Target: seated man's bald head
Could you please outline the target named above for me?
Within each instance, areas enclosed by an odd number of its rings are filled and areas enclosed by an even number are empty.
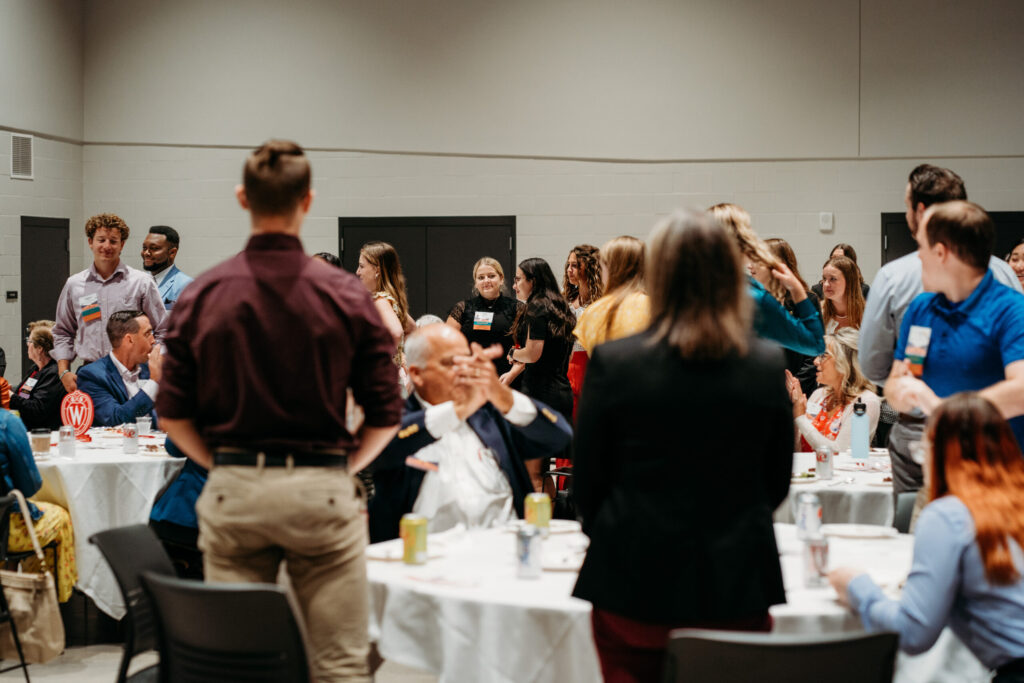
[[[462,333],[447,325],[432,323],[419,328],[406,338],[404,346],[405,357],[407,366],[423,367],[429,360],[439,342],[460,340],[467,345],[468,354],[468,343]]]
[[[456,378],[456,369],[455,359],[461,356],[469,356],[470,352],[468,343],[462,333],[444,324],[431,324],[417,330],[407,338],[404,347],[409,374],[418,395],[431,404],[436,404],[451,400]]]

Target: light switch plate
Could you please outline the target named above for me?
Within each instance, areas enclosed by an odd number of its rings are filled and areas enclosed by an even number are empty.
[[[819,212],[819,232],[826,233],[832,232],[834,223],[833,222],[833,218],[834,216],[832,212]]]

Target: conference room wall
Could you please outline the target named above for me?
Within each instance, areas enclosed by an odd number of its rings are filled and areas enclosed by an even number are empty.
[[[0,126],[87,142],[80,153],[79,188],[54,191],[7,179],[2,191],[5,239],[11,232],[12,196],[31,203],[31,213],[54,215],[75,198],[85,206],[72,220],[72,272],[89,265],[81,231],[83,216],[102,210],[122,211],[136,229],[159,221],[183,226],[182,266],[194,274],[231,253],[244,243],[245,220],[231,198],[245,149],[272,135],[292,137],[313,148],[390,150],[480,154],[483,158],[313,151],[319,197],[306,233],[309,250],[336,249],[337,215],[517,214],[520,256],[539,254],[559,265],[570,245],[626,232],[644,236],[658,214],[674,206],[732,199],[751,207],[761,234],[789,236],[810,279],[830,244],[843,240],[857,245],[869,277],[878,265],[878,211],[900,211],[906,171],[925,158],[963,172],[973,197],[993,209],[1021,209],[1023,147],[1016,115],[1024,104],[1017,71],[1022,47],[1009,34],[1021,24],[1018,2],[990,0],[968,5],[911,0],[894,9],[878,0],[814,4],[801,0],[771,4],[772,18],[752,0],[634,5],[624,17],[609,4],[568,2],[487,3],[310,2],[286,11],[271,2],[111,0],[54,3],[0,0],[6,26],[27,35],[30,60],[12,59],[8,48],[24,44],[0,40],[0,82],[18,84],[17,97],[0,101]],[[601,163],[585,160],[487,158],[493,154],[705,160],[672,163]],[[20,318],[0,315],[0,339],[8,350],[21,342]],[[835,232],[825,236],[817,232],[817,212],[835,211]],[[131,238],[125,260],[138,267],[140,237]],[[20,276],[16,264],[4,263],[0,277]],[[72,98],[70,107],[50,103],[56,92]],[[73,29],[78,7],[86,17],[77,38]],[[75,96],[79,98],[81,136],[75,136]],[[24,67],[37,77],[29,82],[14,72]],[[260,86],[286,82],[288,91]]]
[[[83,136],[83,5],[81,0],[0,0],[0,123],[0,127],[48,135],[79,143]]]
[[[85,139],[94,142],[244,145],[287,131],[311,147],[500,155],[648,159],[837,157],[857,154],[858,0],[761,2],[757,0],[619,3],[608,0],[558,0],[409,2],[405,0],[310,0],[290,5],[272,0],[86,0]]]
[[[82,227],[82,207],[83,61],[82,3],[78,0],[0,0],[0,291],[19,291],[19,302],[11,303],[0,297],[0,345],[5,351],[8,364],[5,377],[14,384],[22,377],[21,357],[24,334],[21,317],[21,216],[70,218],[72,235]],[[11,130],[37,134],[34,144],[34,180],[11,180]],[[73,262],[80,263],[82,247],[72,238]]]
[[[8,366],[4,376],[13,384],[22,378],[21,360],[25,334],[22,323],[20,302],[24,297],[21,279],[21,216],[34,216],[70,219],[70,241],[72,272],[83,262],[84,245],[82,203],[82,159],[83,149],[81,145],[37,137],[34,142],[34,181],[10,179],[11,136],[0,131],[0,295],[9,291],[19,291],[19,302],[8,303],[5,297],[0,299],[0,345],[5,351]]]
[[[316,197],[303,233],[307,252],[337,251],[338,216],[516,215],[518,259],[536,255],[548,259],[559,273],[569,248],[582,241],[597,244],[622,233],[645,237],[658,219],[679,206],[704,207],[720,201],[734,201],[751,210],[756,230],[764,237],[783,237],[793,244],[805,276],[813,282],[832,244],[846,242],[856,246],[866,278],[872,278],[881,263],[880,213],[904,211],[903,196],[908,173],[919,160],[898,159],[884,160],[700,162],[655,164],[375,154],[310,151]],[[177,264],[193,275],[242,248],[247,235],[247,217],[238,206],[233,194],[247,150],[225,148],[131,147],[86,144],[83,154],[85,214],[116,209],[133,227],[164,223],[176,226],[183,238]],[[1017,210],[1024,205],[1024,157],[1007,158],[937,158],[930,161],[953,168],[965,177],[971,198],[992,210]],[[834,231],[825,234],[818,231],[819,212],[834,213]],[[138,243],[132,239],[125,260],[139,267]]]
[[[1024,5],[1016,0],[982,0],[972,3],[866,0],[783,0],[694,0],[685,3],[548,0],[494,3],[466,0],[416,4],[399,0],[308,0],[296,6],[265,0],[178,0],[86,0],[85,139],[95,142],[247,145],[283,131],[321,148],[585,158],[646,159],[774,159],[1023,154],[1024,130],[1017,124],[1024,102],[1019,73],[1024,47],[1017,34],[1024,23]]]

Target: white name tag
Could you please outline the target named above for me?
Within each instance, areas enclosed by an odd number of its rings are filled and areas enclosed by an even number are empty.
[[[98,294],[94,293],[92,294],[85,295],[79,298],[80,306],[87,306],[98,302]]]
[[[908,346],[920,347],[926,349],[930,342],[931,328],[923,326],[911,325],[908,334]]]
[[[475,313],[473,327],[474,330],[490,330],[494,319],[494,312],[479,311]]]

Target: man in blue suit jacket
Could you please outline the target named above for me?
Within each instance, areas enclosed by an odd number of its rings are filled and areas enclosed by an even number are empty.
[[[372,465],[376,494],[368,505],[371,543],[398,537],[400,516],[413,510],[430,516],[430,531],[440,531],[460,521],[486,525],[508,519],[513,511],[522,518],[525,496],[534,490],[523,460],[550,456],[562,451],[571,440],[572,431],[564,417],[541,402],[526,397],[501,383],[491,359],[501,351],[486,350],[473,343],[472,352],[463,334],[441,323],[423,327],[405,341],[406,358],[415,391],[408,399],[400,431]],[[455,471],[475,473],[476,477],[454,476]]]
[[[95,411],[93,426],[115,426],[128,422],[134,422],[137,417],[149,415],[156,418],[153,408],[161,375],[162,362],[159,347],[153,344],[154,332],[148,317],[140,310],[114,311],[107,322],[107,334],[112,346],[111,352],[106,356],[81,368],[79,372],[78,388],[92,398]]]
[[[162,302],[168,311],[172,309],[182,291],[193,279],[178,269],[174,263],[180,244],[180,237],[176,230],[169,226],[152,226],[142,245],[142,257],[145,270],[151,273],[156,281]]]
[[[156,420],[153,404],[161,375],[162,365],[159,346],[153,344],[153,329],[146,315],[139,311],[116,311],[108,320],[107,331],[112,347],[110,354],[81,368],[78,375],[80,389],[92,398],[95,410],[94,426],[114,426],[134,421],[136,417],[150,415]],[[195,510],[195,503],[206,481],[208,471],[188,460],[184,468],[156,500],[151,515],[151,522],[160,539],[172,542],[169,551],[179,568],[184,567],[184,575],[201,579],[201,559],[196,544],[198,525]],[[171,456],[185,457],[169,439],[164,445]]]

